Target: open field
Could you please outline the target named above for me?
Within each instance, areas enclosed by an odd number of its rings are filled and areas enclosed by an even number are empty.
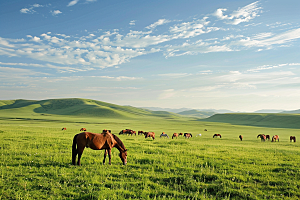
[[[293,143],[289,142],[289,136],[294,135],[300,139],[300,129],[263,127],[236,125],[218,122],[200,121],[193,118],[184,118],[166,113],[149,113],[137,115],[121,111],[122,117],[117,118],[86,115],[62,115],[53,113],[59,113],[59,109],[51,110],[46,113],[32,112],[38,106],[29,104],[35,108],[22,107],[0,110],[0,199],[300,199],[300,142]],[[112,152],[112,165],[102,165],[104,151],[85,150],[82,157],[82,166],[71,166],[71,148],[73,136],[78,133],[83,126],[90,132],[100,133],[103,129],[111,129],[113,134],[118,134],[120,130],[130,128],[135,130],[154,131],[156,135],[156,140],[146,139],[142,136],[132,136],[118,135],[128,150],[128,164],[123,166],[118,156],[118,150],[114,148]],[[191,132],[194,136],[190,139],[179,138],[175,139],[159,138],[159,134],[164,131],[170,136],[175,132]],[[262,142],[255,137],[260,133],[280,136],[280,142]],[[211,138],[216,133],[222,134],[222,138]],[[243,142],[237,138],[241,133],[244,137]],[[66,127],[67,131],[61,131],[62,127]],[[201,132],[202,137],[194,137]],[[132,112],[140,112],[132,108]]]

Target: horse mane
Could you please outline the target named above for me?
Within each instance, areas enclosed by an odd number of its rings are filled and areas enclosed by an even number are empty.
[[[120,137],[118,137],[114,134],[112,134],[114,138],[119,145],[122,149],[126,150],[126,149],[123,143],[119,138]]]

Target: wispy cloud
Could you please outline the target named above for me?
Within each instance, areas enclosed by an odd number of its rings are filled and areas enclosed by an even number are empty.
[[[67,6],[69,7],[72,6],[76,5],[79,1],[80,0],[73,0],[69,2]]]
[[[36,12],[34,9],[36,8],[43,7],[45,6],[38,4],[34,4],[32,5],[27,8],[22,8],[20,11],[21,13],[26,14],[32,14]]]
[[[159,19],[158,21],[146,27],[148,29],[153,29],[157,27],[158,26],[171,22],[170,20],[164,19]]]
[[[220,8],[215,11],[213,15],[217,17],[218,19],[223,20],[228,24],[237,25],[243,22],[248,22],[258,16],[259,16],[259,13],[261,13],[262,7],[259,7],[259,1],[256,1],[237,10],[228,15],[224,13],[228,10],[225,8]]]
[[[62,13],[60,10],[53,10],[55,11],[51,11],[52,15],[54,16]]]

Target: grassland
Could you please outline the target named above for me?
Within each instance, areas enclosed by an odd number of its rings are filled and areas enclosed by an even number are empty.
[[[152,112],[129,107],[125,107],[88,100],[77,99],[64,104],[46,101],[42,102],[20,100],[20,102],[11,101],[0,104],[0,199],[300,199],[300,142],[290,143],[289,136],[294,135],[300,139],[299,129],[293,128],[276,128],[279,122],[274,122],[274,127],[268,126],[249,126],[218,122],[201,121],[194,118],[186,118],[170,113]],[[94,151],[90,149],[85,149],[82,159],[82,166],[71,166],[71,145],[73,137],[83,127],[92,132],[99,132],[103,129],[111,129],[116,135],[121,129],[130,128],[135,130],[154,131],[158,137],[153,141],[140,136],[119,136],[128,150],[128,164],[123,166],[118,156],[118,150],[113,148],[112,159],[112,165],[101,165],[104,151]],[[190,139],[179,138],[173,139],[159,138],[157,134],[165,131],[170,137],[173,132],[191,132],[194,136]],[[255,137],[260,133],[280,136],[280,142],[261,142]],[[87,114],[78,108],[86,108],[85,105],[95,108],[102,107],[101,113],[90,110]],[[214,133],[222,133],[222,138],[211,138]],[[244,137],[244,141],[239,141],[238,137],[241,133]],[[62,131],[61,127],[67,127],[67,131]],[[201,132],[202,137],[194,137]],[[66,115],[67,110],[71,115]]]

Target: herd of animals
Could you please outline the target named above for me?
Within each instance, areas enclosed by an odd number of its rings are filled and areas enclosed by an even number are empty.
[[[104,129],[101,134],[94,133],[88,132],[86,128],[81,128],[80,131],[85,131],[75,135],[73,139],[72,152],[72,164],[75,165],[76,163],[76,158],[78,154],[78,158],[77,165],[81,165],[80,161],[83,151],[85,147],[90,148],[94,150],[105,150],[103,164],[105,164],[105,160],[108,153],[109,159],[109,164],[111,164],[111,148],[116,147],[120,152],[119,156],[124,165],[128,164],[127,163],[127,150],[124,145],[122,141],[114,134],[109,130]],[[147,138],[155,139],[155,132],[150,132],[138,131],[138,135],[143,135]],[[129,129],[124,129],[119,132],[119,135],[137,135],[136,131]],[[172,139],[177,138],[182,135],[188,139],[192,137],[192,133],[173,133]],[[270,135],[260,134],[256,138],[260,138],[262,142],[269,140],[270,142]],[[274,135],[271,141],[274,142],[279,141],[279,135]],[[296,136],[290,136],[290,142],[296,142]],[[169,136],[164,132],[159,136],[169,138]],[[218,137],[222,138],[221,134],[214,134],[212,138]],[[239,135],[239,139],[242,141],[244,136]],[[62,130],[66,130],[65,126]],[[196,135],[201,137],[201,134]],[[204,131],[208,131],[205,128]]]

